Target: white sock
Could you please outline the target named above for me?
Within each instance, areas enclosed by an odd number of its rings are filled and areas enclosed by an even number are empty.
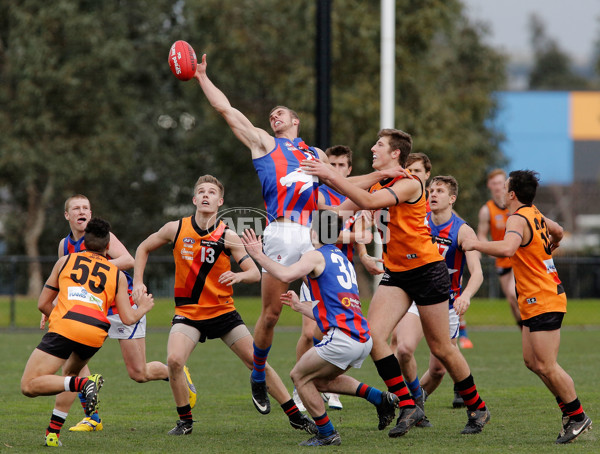
[[[52,414],[66,420],[67,416],[68,416],[68,412],[64,412],[54,408]]]
[[[66,376],[64,380],[64,387],[65,391],[71,391],[70,388],[70,383],[72,376]]]

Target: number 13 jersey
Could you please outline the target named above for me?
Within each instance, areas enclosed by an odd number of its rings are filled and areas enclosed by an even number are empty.
[[[231,269],[230,256],[225,244],[225,232],[228,227],[222,220],[207,230],[202,230],[195,221],[194,215],[180,220],[179,228],[174,241],[173,250],[175,265],[175,276],[174,297],[176,306],[174,315],[180,315],[193,320],[208,320],[235,310],[232,287],[219,283],[218,279],[221,274]]]

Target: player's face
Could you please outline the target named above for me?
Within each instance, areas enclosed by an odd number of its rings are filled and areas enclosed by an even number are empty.
[[[194,204],[200,212],[213,213],[217,211],[224,201],[222,197],[218,186],[211,183],[202,183],[197,187],[195,195],[193,199]]]
[[[441,211],[452,207],[453,204],[456,200],[456,196],[450,194],[449,189],[447,185],[441,182],[436,182],[431,185],[430,192],[429,202],[432,213],[442,212]]]
[[[78,198],[70,200],[67,211],[64,214],[66,219],[69,223],[71,230],[80,232],[84,231],[92,215],[90,204],[88,200],[84,198]]]
[[[419,160],[414,162],[409,166],[407,168],[411,173],[419,178],[424,185],[425,185],[430,176],[430,172],[427,172],[422,161]]]
[[[299,124],[299,119],[293,118],[291,113],[288,109],[280,108],[272,112],[269,117],[269,121],[272,129],[275,134],[284,132],[290,128]]]
[[[377,170],[389,168],[397,165],[397,159],[399,155],[399,151],[397,150],[392,151],[389,142],[389,137],[384,136],[379,138],[376,143],[372,146],[371,151],[373,155],[373,160],[372,167]]]
[[[503,174],[499,174],[489,179],[487,185],[489,189],[493,199],[498,202],[502,202],[504,200],[505,188],[505,184],[506,178]]]
[[[329,156],[329,161],[337,173],[346,178],[350,173],[352,168],[348,164],[348,157],[343,155],[339,156]]]

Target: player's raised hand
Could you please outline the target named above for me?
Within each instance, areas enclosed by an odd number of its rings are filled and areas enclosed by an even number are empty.
[[[261,253],[262,253],[262,243],[260,235],[257,237],[253,229],[246,229],[241,237],[242,242],[246,250],[250,256],[255,257]]]

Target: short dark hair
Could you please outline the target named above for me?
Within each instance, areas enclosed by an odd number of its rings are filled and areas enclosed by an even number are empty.
[[[411,165],[416,162],[421,161],[426,172],[431,172],[432,166],[431,162],[429,158],[426,154],[418,152],[412,152],[407,156],[405,167],[409,167]]]
[[[325,152],[327,156],[346,156],[348,161],[348,166],[351,167],[352,165],[352,158],[353,154],[352,150],[348,147],[343,145],[336,145],[326,149]]]
[[[85,248],[93,252],[103,253],[108,245],[110,238],[110,233],[111,225],[106,221],[99,218],[92,218],[88,223],[85,229]]]
[[[431,184],[432,185],[436,183],[441,183],[445,184],[448,188],[450,195],[458,196],[458,183],[456,179],[452,176],[448,175],[449,176],[439,175],[441,176],[436,176],[432,179]]]
[[[378,138],[388,137],[389,143],[392,151],[396,150],[396,149],[400,150],[399,164],[403,167],[405,167],[406,160],[412,149],[412,137],[407,133],[403,131],[396,129],[386,128],[388,129],[381,129],[378,134]]]
[[[512,191],[515,192],[516,198],[522,203],[526,205],[530,205],[533,203],[539,183],[539,173],[531,170],[516,170],[509,173],[508,192]]]
[[[314,213],[312,227],[318,235],[318,241],[322,244],[335,244],[339,236],[342,227],[342,223],[341,219],[336,212],[329,210],[323,210]]]

